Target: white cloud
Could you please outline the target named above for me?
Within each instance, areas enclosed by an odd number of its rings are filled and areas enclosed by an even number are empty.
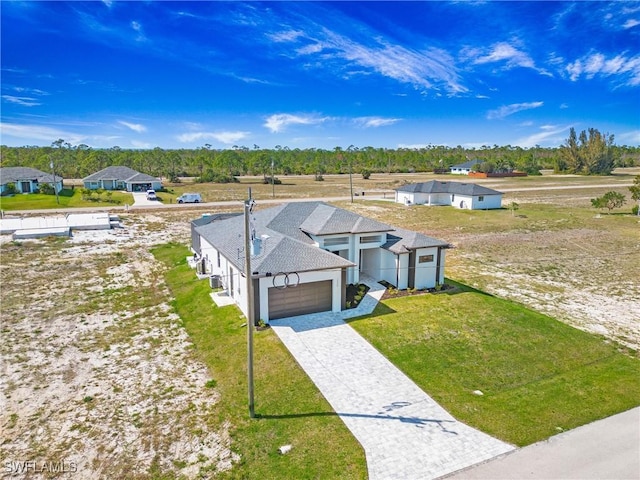
[[[216,140],[222,143],[231,145],[245,138],[249,135],[249,132],[235,131],[224,131],[222,132],[194,132],[181,134],[176,138],[183,143],[192,143],[197,141],[210,140]]]
[[[347,61],[403,83],[411,84],[420,89],[429,90],[442,85],[451,93],[465,93],[468,89],[461,84],[454,62],[450,55],[442,49],[432,48],[421,51],[408,49],[400,45],[395,45],[379,39],[376,45],[370,46],[358,43],[340,35],[330,32],[322,46],[324,52],[323,59],[333,56]]]
[[[41,141],[48,145],[57,139],[62,138],[66,141],[72,144],[76,144],[83,143],[86,137],[78,134],[49,127],[40,125],[29,125],[9,123],[0,123],[0,133],[4,138],[5,136],[26,139],[31,142],[36,141]]]
[[[462,56],[470,60],[475,64],[482,64],[502,62],[505,63],[507,68],[522,67],[536,69],[535,64],[531,57],[526,53],[518,49],[513,45],[506,42],[499,42],[486,49],[472,48],[474,49],[467,49],[462,52]]]
[[[142,26],[139,22],[135,21],[132,21],[130,25],[133,30],[138,34],[136,38],[134,39],[138,42],[142,42],[147,40],[146,36],[144,34]]]
[[[146,131],[147,129],[145,126],[141,124],[137,124],[124,121],[118,121],[118,123],[136,132],[141,133]]]
[[[567,137],[570,126],[543,125],[538,129],[541,130],[526,137],[520,138],[511,144],[527,148],[535,147],[536,145],[545,146],[558,146],[564,143]]]
[[[2,98],[7,102],[29,107],[34,106],[38,106],[42,104],[36,99],[31,97],[21,97],[9,95],[2,95]]]
[[[567,65],[564,70],[569,76],[570,80],[576,81],[583,76],[588,79],[592,79],[596,77],[604,77],[619,76],[622,80],[622,84],[628,86],[640,86],[640,55],[629,57],[624,54],[620,54],[608,59],[603,53],[592,53]]]
[[[131,145],[135,148],[144,149],[148,149],[152,148],[152,144],[145,142],[135,140],[131,140]]]
[[[300,37],[304,35],[302,31],[296,30],[288,30],[272,34],[268,34],[267,37],[271,39],[272,41],[280,43],[283,42],[291,42],[296,40]]]
[[[327,120],[327,117],[320,117],[313,115],[303,115],[281,114],[274,114],[266,118],[264,126],[269,129],[273,133],[278,133],[283,131],[290,125],[312,125],[321,123]]]
[[[624,29],[629,29],[637,26],[640,25],[640,21],[635,19],[630,19],[626,21],[623,26]]]
[[[417,150],[426,148],[430,145],[428,144],[399,144],[398,143],[397,148],[402,149]]]
[[[487,119],[500,119],[524,110],[534,109],[543,106],[543,102],[539,101],[537,102],[520,103],[514,104],[506,105],[494,110],[489,111],[487,114]]]
[[[375,32],[365,33],[361,42],[321,26],[313,24],[307,26],[307,31],[314,31],[310,33],[290,30],[271,38],[281,43],[289,42],[296,46],[292,51],[295,56],[314,57],[305,65],[326,69],[335,68],[343,77],[345,70],[347,78],[352,77],[354,73],[367,75],[375,73],[422,90],[436,89],[442,87],[454,94],[466,92],[467,88],[462,85],[453,59],[446,51],[437,48],[411,49],[386,40]],[[349,31],[356,33],[358,29],[351,26]]]
[[[479,64],[505,61],[509,66],[533,67],[534,64],[532,59],[526,54],[518,50],[510,44],[502,42],[503,43],[494,44],[489,52],[479,56],[475,59],[474,63]]]
[[[400,121],[400,119],[394,118],[390,118],[376,117],[370,116],[372,117],[359,117],[354,119],[354,123],[360,126],[365,128],[374,127],[378,127],[392,125]]]
[[[632,145],[636,145],[640,144],[640,130],[625,132],[616,136],[617,143],[621,144]]]

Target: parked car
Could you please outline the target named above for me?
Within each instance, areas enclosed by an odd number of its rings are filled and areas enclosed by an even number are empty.
[[[151,189],[149,189],[148,191],[147,189],[146,196],[147,200],[157,200],[157,196],[155,190]]]
[[[177,198],[177,202],[180,203],[198,203],[202,202],[201,194],[197,193],[185,193],[183,194]]]

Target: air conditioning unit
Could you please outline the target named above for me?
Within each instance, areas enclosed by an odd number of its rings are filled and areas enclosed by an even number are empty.
[[[210,287],[213,289],[221,288],[222,287],[222,283],[221,278],[219,275],[212,275],[209,277]]]

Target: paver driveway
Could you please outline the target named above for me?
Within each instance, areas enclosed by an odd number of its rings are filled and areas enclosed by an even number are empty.
[[[437,478],[511,451],[514,447],[459,422],[441,407],[348,325],[342,320],[346,315],[353,316],[360,315],[373,308],[381,294],[374,289],[357,310],[330,314],[315,314],[270,321],[273,329],[364,448],[370,480]],[[428,363],[424,367],[428,375]]]

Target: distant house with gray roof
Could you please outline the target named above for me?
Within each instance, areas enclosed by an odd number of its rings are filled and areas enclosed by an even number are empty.
[[[474,159],[468,161],[461,164],[453,165],[455,166],[450,167],[450,174],[468,175],[472,171],[474,166],[482,163],[484,161],[479,159]]]
[[[451,206],[462,209],[476,210],[501,208],[502,192],[497,191],[474,183],[450,182],[434,181],[404,185],[395,190],[395,202],[407,205],[413,204],[434,206],[439,205]]]
[[[449,247],[448,243],[419,233],[395,228],[389,225],[322,202],[295,202],[254,212],[251,216],[252,247],[250,252],[253,282],[255,318],[267,321],[273,319],[325,311],[340,311],[345,309],[346,285],[359,283],[361,274],[393,285],[400,289],[414,288],[423,290],[444,283],[445,249]],[[204,272],[219,278],[227,294],[247,313],[246,282],[244,274],[244,216],[224,217],[210,216],[192,222],[192,249],[203,264]]]
[[[10,189],[9,185],[13,183],[16,193],[31,193],[38,192],[41,184],[48,184],[55,188],[58,193],[63,187],[63,178],[57,175],[54,177],[52,173],[43,172],[34,168],[24,167],[2,167],[0,170],[0,194],[6,194]]]
[[[155,177],[142,173],[136,171],[126,166],[110,166],[84,178],[83,183],[85,188],[93,190],[95,189],[114,190],[125,190],[131,192],[139,192],[151,189],[159,191],[162,187],[162,183],[160,178]]]

